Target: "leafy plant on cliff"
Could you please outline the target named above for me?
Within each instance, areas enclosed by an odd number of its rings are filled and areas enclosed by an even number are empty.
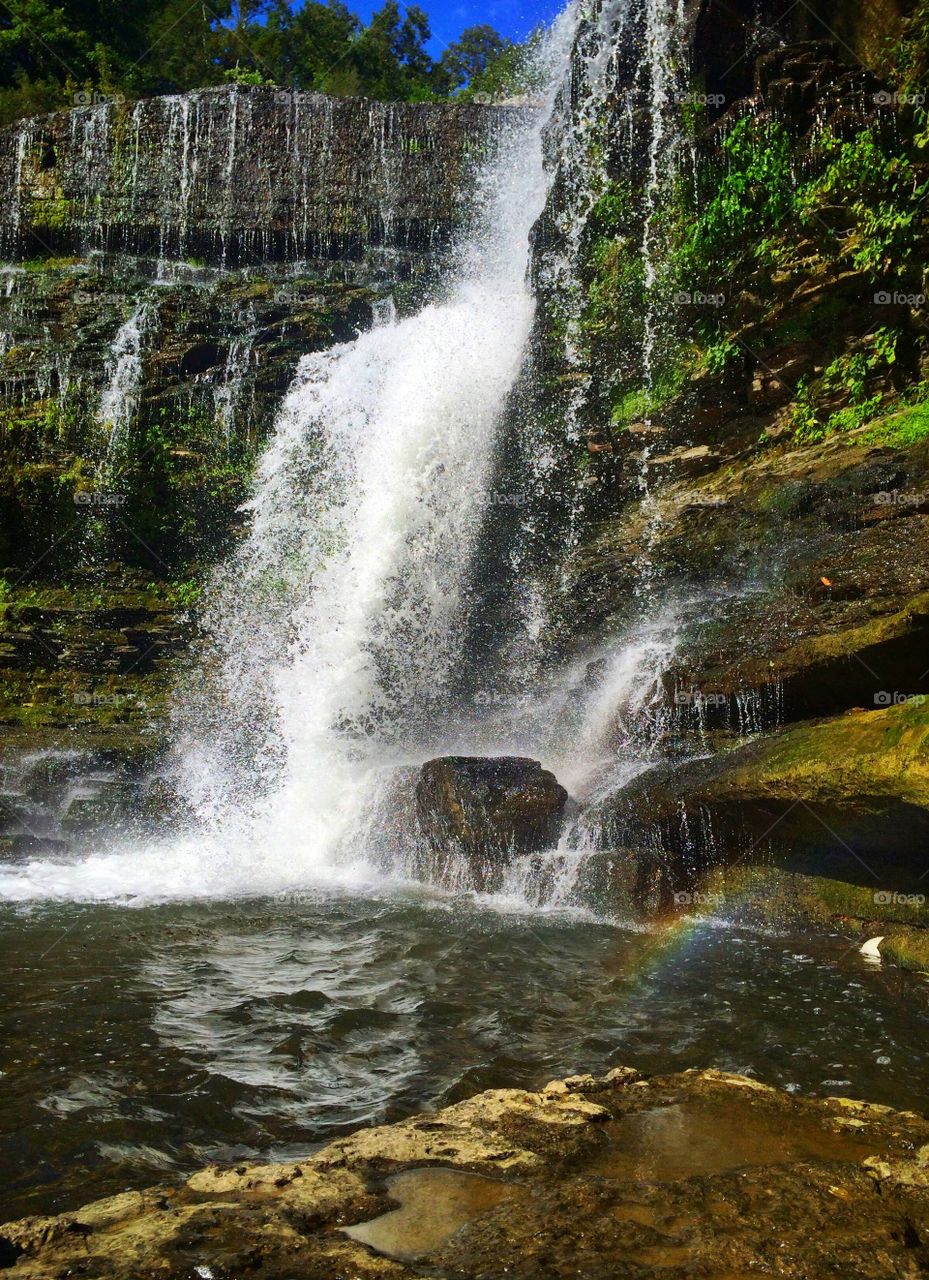
[[[914,230],[924,217],[929,196],[929,182],[921,180],[911,161],[898,147],[888,147],[871,129],[860,131],[853,140],[842,140],[829,130],[824,130],[818,138],[817,153],[824,167],[818,175],[799,189],[796,199],[797,210],[804,226],[815,228],[820,222],[824,208],[844,210],[848,218],[848,235],[843,256],[849,256],[856,268],[876,273],[899,269],[913,254],[917,246]]]
[[[723,144],[723,165],[721,169],[706,168],[701,172],[702,200],[698,202],[697,215],[678,252],[678,273],[683,285],[704,281],[713,267],[743,253],[782,224],[793,210],[794,185],[791,141],[785,127],[777,121],[763,121],[753,116],[746,116],[737,122]]]
[[[886,377],[896,363],[899,333],[891,327],[884,327],[873,332],[864,350],[844,353],[831,362],[820,379],[812,383],[806,380],[800,382],[793,411],[794,432],[798,439],[805,442],[816,442],[836,433],[855,431],[874,419],[886,403],[886,393],[875,389],[876,380]]]

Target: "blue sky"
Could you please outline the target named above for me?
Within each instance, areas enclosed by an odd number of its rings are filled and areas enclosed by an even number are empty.
[[[486,23],[511,39],[522,39],[540,22],[550,21],[564,5],[556,0],[457,0],[416,0],[428,15],[434,37],[429,46],[433,58],[440,56],[445,45],[456,39],[466,27]],[[380,7],[382,0],[347,0],[348,7],[367,23],[373,10]]]

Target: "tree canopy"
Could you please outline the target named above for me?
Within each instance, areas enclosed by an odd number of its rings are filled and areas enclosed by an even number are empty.
[[[307,0],[298,6],[283,0],[169,0],[1,0],[0,5],[0,122],[72,105],[90,94],[120,94],[130,97],[176,92],[232,81],[394,100],[425,100],[461,93],[480,79],[490,81],[492,66],[517,48],[488,25],[471,26],[435,60],[427,49],[432,35],[427,14],[419,5],[386,0],[366,25],[340,0]]]

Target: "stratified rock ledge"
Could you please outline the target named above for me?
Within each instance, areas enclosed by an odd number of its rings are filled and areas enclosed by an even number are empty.
[[[0,1263],[11,1280],[54,1280],[67,1276],[228,1280],[246,1275],[278,1280],[424,1276],[552,1278],[729,1277],[918,1277],[929,1269],[929,1121],[918,1115],[842,1098],[800,1099],[746,1077],[710,1070],[647,1078],[620,1067],[601,1079],[583,1075],[552,1083],[538,1093],[503,1088],[395,1125],[359,1131],[296,1163],[203,1168],[180,1187],[128,1192],[55,1217],[30,1218],[0,1227]],[[344,1233],[362,1222],[368,1239],[391,1242],[392,1258]],[[416,1218],[402,1207],[417,1183],[426,1211]],[[401,1204],[382,1230],[375,1221]]]

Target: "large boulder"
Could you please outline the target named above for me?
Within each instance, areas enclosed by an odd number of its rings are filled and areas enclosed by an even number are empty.
[[[423,764],[415,787],[416,820],[421,838],[437,851],[452,846],[475,856],[507,851],[522,853],[538,851],[557,842],[568,794],[553,775],[534,760],[523,758],[441,757]]]

